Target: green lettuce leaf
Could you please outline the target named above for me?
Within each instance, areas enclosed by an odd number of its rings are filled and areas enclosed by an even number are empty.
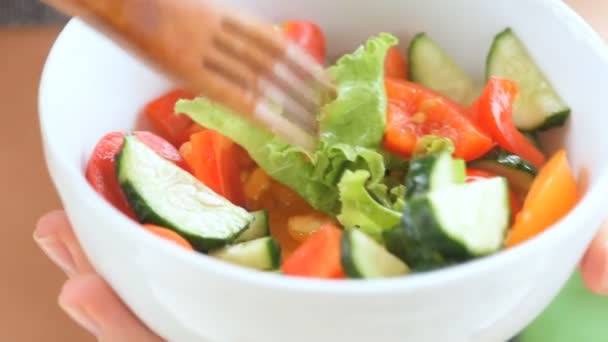
[[[451,139],[444,137],[437,136],[433,135],[426,135],[417,141],[415,148],[413,152],[413,157],[423,157],[437,153],[445,151],[451,154],[455,151],[455,147]]]
[[[386,120],[386,96],[384,86],[384,62],[388,49],[397,43],[397,38],[384,33],[370,39],[352,54],[348,54],[339,59],[337,63],[328,70],[337,85],[337,99],[323,108],[320,119],[321,139],[329,143],[344,143],[349,145],[376,148],[380,146],[384,132]]]
[[[370,172],[363,170],[359,170],[353,171],[347,170],[343,175],[338,185],[342,207],[341,213],[337,217],[340,222],[347,228],[358,227],[364,232],[379,241],[382,241],[383,232],[399,224],[401,219],[402,213],[394,210],[377,202],[367,190],[366,184],[370,178]]]
[[[368,173],[370,187],[380,187],[385,174],[385,155],[374,148],[380,144],[383,135],[386,104],[383,81],[383,67],[385,55],[389,47],[396,43],[396,39],[388,34],[384,34],[372,38],[362,47],[352,54],[344,56],[330,71],[337,83],[337,98],[323,107],[321,117],[321,135],[316,151],[306,152],[295,146],[289,144],[269,131],[252,123],[248,120],[222,106],[201,98],[178,101],[175,111],[189,116],[200,125],[218,131],[246,149],[259,166],[273,178],[297,192],[315,208],[335,216],[340,210],[338,183],[346,170],[363,170]],[[386,201],[387,206],[393,206],[393,201]],[[388,188],[381,191],[388,194]]]

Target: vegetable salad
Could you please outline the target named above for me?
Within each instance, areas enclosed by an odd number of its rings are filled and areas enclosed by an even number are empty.
[[[520,244],[542,232],[570,211],[578,199],[576,182],[563,149],[548,157],[542,149],[538,137],[543,131],[564,125],[571,112],[527,52],[525,46],[512,29],[498,33],[489,49],[485,82],[481,84],[470,78],[429,35],[421,33],[412,38],[406,55],[398,49],[396,37],[382,32],[327,67],[338,93],[324,104],[318,115],[320,130],[317,149],[307,152],[217,104],[177,89],[151,101],[142,111],[156,131],[112,132],[103,137],[93,151],[86,169],[87,180],[104,198],[151,233],[189,250],[245,267],[292,276],[332,279],[393,277],[440,268],[489,255]],[[325,63],[325,40],[321,29],[312,22],[290,21],[279,27],[282,33],[321,63]]]

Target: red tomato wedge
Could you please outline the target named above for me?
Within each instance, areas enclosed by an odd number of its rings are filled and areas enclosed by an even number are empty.
[[[152,124],[162,137],[169,141],[175,146],[179,146],[189,139],[191,126],[193,125],[193,121],[188,117],[182,114],[176,114],[174,110],[175,104],[179,99],[191,99],[195,97],[191,94],[181,89],[175,89],[161,96],[148,104],[144,109],[145,114]]]
[[[340,240],[342,231],[333,224],[324,224],[318,231],[313,234],[294,251],[285,261],[280,269],[287,275],[306,277],[332,279],[340,279],[345,277],[341,263],[340,256]]]
[[[573,174],[564,150],[560,150],[555,154],[540,171],[533,182],[525,200],[521,211],[517,216],[506,242],[506,247],[511,247],[523,242],[537,235],[545,230],[564,216],[574,207],[578,199],[576,180]]]
[[[97,143],[87,164],[85,175],[91,186],[111,204],[130,218],[135,219],[135,215],[128,203],[124,194],[121,189],[117,178],[115,158],[120,151],[124,142],[124,134],[120,132],[114,132],[106,135]]]
[[[184,169],[188,170],[188,165],[182,157],[177,149],[170,143],[168,141],[157,135],[146,131],[137,131],[132,133],[142,142],[152,149],[162,157],[174,163],[178,166]]]
[[[218,194],[226,198],[236,205],[244,206],[246,202],[240,177],[239,158],[239,147],[229,139],[214,130],[204,130],[192,135],[190,141],[191,156],[189,157],[192,165],[193,174],[198,179]]]
[[[323,33],[319,26],[311,22],[305,21],[287,21],[282,26],[283,31],[290,41],[291,41],[305,50],[320,64],[324,64],[326,55],[325,38]]]
[[[86,178],[93,188],[115,207],[129,217],[135,219],[135,214],[131,209],[120,187],[116,173],[116,156],[120,151],[124,142],[124,134],[120,132],[114,132],[106,135],[97,143],[88,162],[85,173]],[[151,133],[141,131],[134,133],[140,140],[155,151],[161,156],[175,163],[182,168],[185,164],[178,152],[169,142]]]
[[[187,240],[177,233],[167,228],[155,225],[149,224],[144,224],[143,227],[147,230],[156,235],[164,239],[172,242],[188,250],[193,250],[192,246]]]
[[[455,146],[454,156],[468,161],[476,159],[482,156],[492,148],[494,144],[492,140],[478,129],[475,124],[467,118],[464,108],[452,101],[424,87],[407,81],[394,79],[385,79],[385,86],[388,99],[387,120],[384,138],[384,146],[387,150],[404,157],[410,157],[416,146],[417,140],[427,135],[434,135],[449,138]]]
[[[385,61],[384,68],[384,75],[389,78],[406,79],[408,78],[408,67],[406,59],[404,55],[399,51],[397,47],[393,46],[388,50]]]
[[[545,161],[545,156],[514,126],[512,115],[513,107],[513,103],[518,93],[517,83],[515,81],[498,78],[491,78],[488,82],[481,96],[467,112],[472,119],[477,121],[478,125],[488,133],[494,141],[503,148],[519,156],[528,161],[538,168],[542,167]]]
[[[472,182],[477,181],[483,179],[487,179],[494,178],[499,176],[490,172],[482,170],[471,168],[467,168],[466,173],[466,182]],[[513,222],[518,212],[521,210],[521,204],[514,193],[509,188],[509,196],[512,220]]]

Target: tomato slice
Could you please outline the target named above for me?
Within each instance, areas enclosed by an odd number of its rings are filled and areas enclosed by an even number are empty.
[[[240,177],[239,158],[239,147],[229,139],[214,130],[204,130],[192,135],[190,140],[191,146],[191,154],[190,159],[194,175],[198,179],[218,194],[226,198],[236,205],[244,206],[246,202]]]
[[[466,182],[472,182],[477,181],[483,179],[487,179],[494,178],[499,176],[493,173],[483,170],[471,168],[467,168],[466,173]],[[513,222],[518,212],[521,210],[521,204],[514,192],[509,188],[509,196],[512,220]]]
[[[397,47],[393,46],[387,52],[384,67],[384,71],[385,77],[401,79],[408,79],[408,68],[405,56],[399,51]]]
[[[87,164],[85,176],[94,189],[106,199],[111,204],[130,218],[135,219],[136,217],[129,205],[123,192],[119,184],[116,173],[116,156],[120,151],[123,145],[125,135],[120,132],[112,132],[102,137],[95,147]],[[166,159],[171,161],[183,167],[185,163],[175,148],[167,141],[149,132],[139,131],[134,134],[144,143]]]
[[[325,38],[323,33],[319,26],[314,23],[306,21],[287,21],[282,26],[283,31],[289,39],[291,41],[305,50],[320,64],[324,64],[326,55]]]
[[[112,132],[102,137],[95,147],[88,162],[85,173],[86,178],[93,188],[111,204],[130,218],[135,219],[136,217],[129,205],[124,194],[121,189],[117,178],[115,158],[120,151],[124,142],[124,134],[120,132]]]
[[[514,126],[512,115],[513,107],[513,103],[518,93],[517,83],[515,81],[493,77],[489,80],[481,96],[468,112],[470,117],[477,120],[478,123],[500,146],[509,151],[520,156],[531,163],[538,168],[542,167],[545,161],[545,156]]]
[[[176,114],[174,110],[175,104],[179,99],[191,99],[195,97],[191,94],[181,89],[177,89],[169,92],[150,102],[144,109],[144,113],[161,136],[172,143],[175,146],[179,146],[184,142],[188,140],[190,135],[190,130],[194,122],[184,114]]]
[[[303,243],[286,259],[281,268],[284,274],[295,276],[332,279],[340,279],[345,277],[341,263],[340,254],[340,246],[341,230],[332,224],[324,224],[318,231],[313,234]]]
[[[533,182],[520,212],[517,216],[506,243],[507,247],[511,247],[523,242],[535,236],[545,230],[564,216],[574,207],[578,199],[576,181],[569,164],[565,150],[560,150],[555,154],[540,171]]]
[[[427,135],[435,135],[448,138],[453,142],[455,147],[454,156],[468,161],[479,158],[489,151],[494,145],[491,139],[483,133],[466,117],[464,108],[452,101],[422,86],[407,81],[388,78],[384,81],[388,99],[387,121],[384,139],[384,147],[395,154],[405,157],[411,156],[419,139]]]
[[[170,143],[166,140],[159,136],[150,132],[144,131],[137,131],[132,133],[142,142],[152,149],[162,157],[174,163],[178,166],[186,170],[190,169],[189,168],[187,162],[183,158],[177,149]]]

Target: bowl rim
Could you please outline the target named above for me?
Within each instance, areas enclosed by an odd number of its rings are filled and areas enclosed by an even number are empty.
[[[135,240],[162,254],[162,257],[171,258],[178,262],[188,263],[196,271],[211,273],[228,281],[237,281],[243,284],[293,292],[320,293],[336,296],[348,296],[356,294],[370,295],[391,292],[402,292],[440,284],[446,284],[478,274],[498,269],[541,248],[570,234],[568,226],[573,229],[577,222],[582,223],[596,216],[599,220],[605,191],[608,187],[608,170],[607,166],[598,173],[598,181],[594,187],[588,189],[586,194],[571,212],[539,235],[515,247],[481,258],[429,272],[411,274],[403,277],[359,281],[352,279],[343,281],[290,277],[245,268],[214,259],[203,254],[190,252],[156,237],[139,228],[138,224],[129,219],[95,192],[85,179],[83,171],[73,165],[73,161],[57,151],[52,144],[52,138],[46,122],[51,117],[46,108],[47,99],[53,88],[49,76],[57,58],[57,52],[75,31],[79,30],[84,24],[78,19],[72,19],[63,29],[50,51],[41,76],[38,101],[40,126],[48,169],[51,159],[55,161],[58,168],[70,181],[70,186],[80,197],[81,204],[107,218],[109,225],[108,229],[114,229],[116,235],[127,234],[127,238]],[[563,2],[550,0],[537,0],[550,10],[555,12],[564,19],[564,25],[569,25],[577,36],[584,40],[591,53],[595,54],[608,65],[608,51],[598,33],[593,30],[590,25]],[[50,172],[59,194],[64,191],[60,186],[61,182]],[[78,237],[81,231],[74,226],[75,233]]]

